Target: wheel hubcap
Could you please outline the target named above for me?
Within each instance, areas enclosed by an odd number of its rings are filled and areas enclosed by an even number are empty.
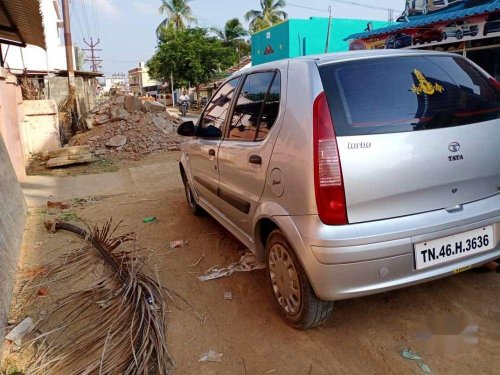
[[[299,311],[301,303],[301,294],[298,274],[294,264],[293,259],[286,248],[279,244],[274,244],[269,251],[269,272],[274,293],[280,305],[288,314],[293,315],[297,314]]]

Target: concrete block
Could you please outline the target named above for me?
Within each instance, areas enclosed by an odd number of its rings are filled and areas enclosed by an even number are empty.
[[[129,113],[133,113],[135,111],[139,111],[141,110],[142,102],[140,98],[132,96],[126,96],[124,99],[124,104],[125,108]]]

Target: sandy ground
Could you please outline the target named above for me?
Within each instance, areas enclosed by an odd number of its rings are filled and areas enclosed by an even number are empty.
[[[157,156],[135,164],[130,187],[123,193],[73,207],[66,214],[69,220],[78,217],[89,223],[102,223],[111,216],[116,220],[123,220],[123,231],[135,229],[142,245],[155,249],[159,257],[158,267],[162,282],[185,297],[200,314],[206,313],[207,321],[203,324],[188,312],[173,308],[169,318],[169,345],[177,365],[176,374],[409,374],[422,372],[416,363],[401,357],[400,350],[409,347],[415,348],[434,374],[497,374],[500,363],[500,304],[498,298],[500,290],[500,274],[472,271],[414,287],[358,299],[337,302],[333,318],[321,327],[307,331],[297,331],[284,324],[276,312],[264,270],[237,274],[227,278],[204,282],[195,278],[214,265],[222,266],[237,260],[244,247],[211,217],[193,217],[188,210],[177,168],[178,152]],[[479,326],[478,342],[457,353],[440,353],[418,346],[417,332],[425,330],[426,317],[465,316]],[[62,214],[41,208],[31,210],[27,223],[19,268],[24,269],[39,265],[75,245],[76,238],[66,233],[48,234],[43,227],[43,220]],[[36,318],[44,306],[44,296],[30,304],[20,300],[14,300],[12,319],[19,320],[28,315]],[[224,354],[221,363],[199,363],[198,357],[210,349]],[[170,240],[189,240],[189,245],[173,250],[169,246]],[[141,219],[153,215],[160,221],[144,225]],[[223,300],[226,291],[233,292],[233,301]]]

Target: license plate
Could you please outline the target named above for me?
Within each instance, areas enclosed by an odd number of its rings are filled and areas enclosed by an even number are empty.
[[[493,237],[493,226],[487,226],[481,228],[429,241],[421,242],[414,245],[416,268],[418,270],[424,269],[439,264],[462,258],[475,254],[490,250],[494,248]]]

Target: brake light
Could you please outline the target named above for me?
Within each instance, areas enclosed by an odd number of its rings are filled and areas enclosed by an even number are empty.
[[[494,78],[492,77],[491,77],[488,79],[491,84],[498,90],[496,91],[500,91],[500,82]]]
[[[323,223],[330,225],[339,225],[348,223],[346,210],[345,195],[342,173],[336,138],[333,123],[325,93],[321,92],[314,101],[313,112],[314,161],[314,170],[316,201],[319,216]]]

